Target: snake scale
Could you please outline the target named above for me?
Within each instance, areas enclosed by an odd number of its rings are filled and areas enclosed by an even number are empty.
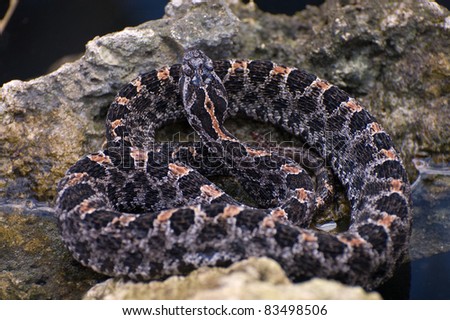
[[[138,280],[146,280],[187,273],[202,266],[225,266],[251,256],[267,256],[277,261],[291,279],[300,280],[315,277],[329,278],[370,289],[378,286],[391,276],[406,253],[411,224],[410,188],[404,167],[390,137],[376,120],[354,99],[341,89],[307,72],[268,61],[237,60],[213,61],[200,50],[189,50],[184,55],[183,62],[140,75],[119,91],[108,112],[106,122],[107,147],[102,151],[85,156],[70,168],[57,187],[56,211],[63,240],[77,261],[100,273]],[[238,140],[223,126],[227,117],[243,117],[276,126],[299,138],[323,159],[344,188],[351,208],[349,230],[334,234],[314,229],[310,225],[315,211],[324,200],[307,171],[295,161],[267,148],[254,147]],[[162,143],[155,140],[155,130],[185,118],[201,138],[201,142],[185,143]],[[216,174],[230,174],[236,177],[246,192],[258,202],[258,208],[239,203],[206,178]]]

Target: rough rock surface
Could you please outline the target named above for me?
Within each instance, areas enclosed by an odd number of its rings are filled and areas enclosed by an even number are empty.
[[[185,277],[171,277],[162,282],[156,281],[148,283],[140,283],[124,282],[120,280],[110,279],[95,286],[87,292],[84,299],[129,299],[133,300],[146,299],[199,299],[203,300],[212,299],[275,299],[279,300],[300,299],[380,299],[380,295],[376,293],[366,293],[362,288],[346,286],[334,281],[315,279],[299,284],[294,284],[289,281],[284,272],[276,262],[267,258],[252,258],[237,263],[226,269],[222,268],[202,268],[193,272]]]
[[[80,298],[82,294],[99,280],[106,278],[86,268],[82,268],[73,260],[60,239],[52,209],[41,203],[32,202],[28,201],[1,203],[0,209],[0,300],[11,299],[75,299]]]
[[[29,219],[45,228],[54,229],[54,222],[33,212],[22,217],[27,210],[25,199],[42,201],[51,210],[56,184],[67,168],[84,154],[100,149],[104,138],[104,118],[108,105],[119,88],[139,73],[167,64],[178,62],[184,49],[196,47],[206,51],[213,59],[242,57],[273,60],[308,70],[348,91],[362,101],[392,135],[401,149],[411,173],[415,172],[409,160],[416,155],[441,154],[446,162],[450,154],[450,102],[450,44],[448,40],[450,32],[450,16],[448,11],[434,2],[410,0],[397,1],[341,0],[329,0],[320,7],[309,7],[293,16],[273,15],[262,12],[251,2],[245,5],[237,1],[207,1],[177,0],[168,4],[164,18],[93,39],[86,46],[86,53],[75,62],[67,64],[47,75],[28,81],[12,81],[0,87],[0,212],[8,227],[0,229],[0,239],[7,239],[13,233],[36,242],[61,244],[56,231],[40,233],[32,229],[23,229],[19,219],[27,225]],[[54,279],[62,285],[58,297],[74,297],[70,285],[72,269],[81,269],[60,246],[43,260],[39,246],[25,248],[27,241],[23,240],[15,249],[10,242],[1,241],[0,250],[10,255],[0,254],[0,265],[4,264],[1,282],[6,283],[2,298],[27,297],[51,297],[55,287],[45,286],[47,293],[32,295],[28,286],[17,294],[9,290],[18,283],[44,282],[28,278],[29,259],[40,258],[31,264],[42,277],[52,279],[48,266],[64,266],[50,272],[61,273]],[[11,214],[10,203],[14,203],[20,212]],[[96,276],[86,274],[86,278],[96,279]],[[22,246],[20,255],[15,250]]]

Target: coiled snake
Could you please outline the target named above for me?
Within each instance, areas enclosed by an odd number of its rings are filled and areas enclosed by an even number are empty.
[[[106,123],[107,148],[103,151],[85,156],[70,168],[58,186],[56,209],[63,240],[76,259],[84,265],[104,274],[142,280],[187,273],[201,266],[224,266],[251,256],[265,256],[275,259],[292,279],[325,277],[374,289],[391,275],[406,251],[411,225],[410,188],[405,170],[389,136],[369,113],[345,92],[307,72],[268,61],[232,60],[212,62],[201,50],[185,52],[183,63],[142,74],[120,91],[108,111]],[[239,116],[274,125],[298,137],[324,159],[345,189],[351,208],[351,222],[348,231],[334,234],[312,229],[309,225],[315,210],[323,201],[323,194],[314,190],[314,182],[298,163],[271,150],[248,145],[239,141],[223,125],[228,116]],[[161,143],[155,141],[155,131],[165,125],[185,118],[202,139],[200,143]],[[205,176],[225,173],[235,175],[245,190],[259,203],[260,209],[239,203],[211,182]]]

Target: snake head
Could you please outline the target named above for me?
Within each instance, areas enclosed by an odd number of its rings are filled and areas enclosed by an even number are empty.
[[[201,51],[199,50],[192,50],[186,52],[184,55],[182,65],[182,73],[179,84],[185,110],[189,113],[192,108],[197,104],[201,103],[209,93],[217,88],[225,93],[225,90],[220,80],[214,71],[212,60]]]
[[[195,85],[200,87],[209,85],[213,79],[212,75],[213,71],[213,61],[200,50],[192,50],[186,52],[183,58],[182,68],[182,72],[187,81],[191,82]]]
[[[185,111],[190,124],[205,140],[210,141],[227,138],[232,139],[232,137],[222,126],[228,112],[228,101],[225,88],[220,78],[214,71],[213,61],[200,50],[192,50],[186,52],[183,59],[182,68],[182,74],[179,85]]]

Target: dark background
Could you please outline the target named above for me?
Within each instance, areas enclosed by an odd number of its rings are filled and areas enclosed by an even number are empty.
[[[26,80],[47,73],[52,63],[65,56],[75,54],[81,54],[87,41],[99,35],[121,30],[127,26],[134,26],[149,20],[157,19],[163,16],[167,0],[33,0],[20,0],[18,5],[5,31],[0,37],[0,86],[5,82],[15,79]],[[293,14],[308,5],[320,5],[325,0],[254,0],[262,10],[274,13],[280,13]],[[0,0],[0,17],[4,16],[10,0]],[[450,0],[440,0],[439,3],[449,7]]]

